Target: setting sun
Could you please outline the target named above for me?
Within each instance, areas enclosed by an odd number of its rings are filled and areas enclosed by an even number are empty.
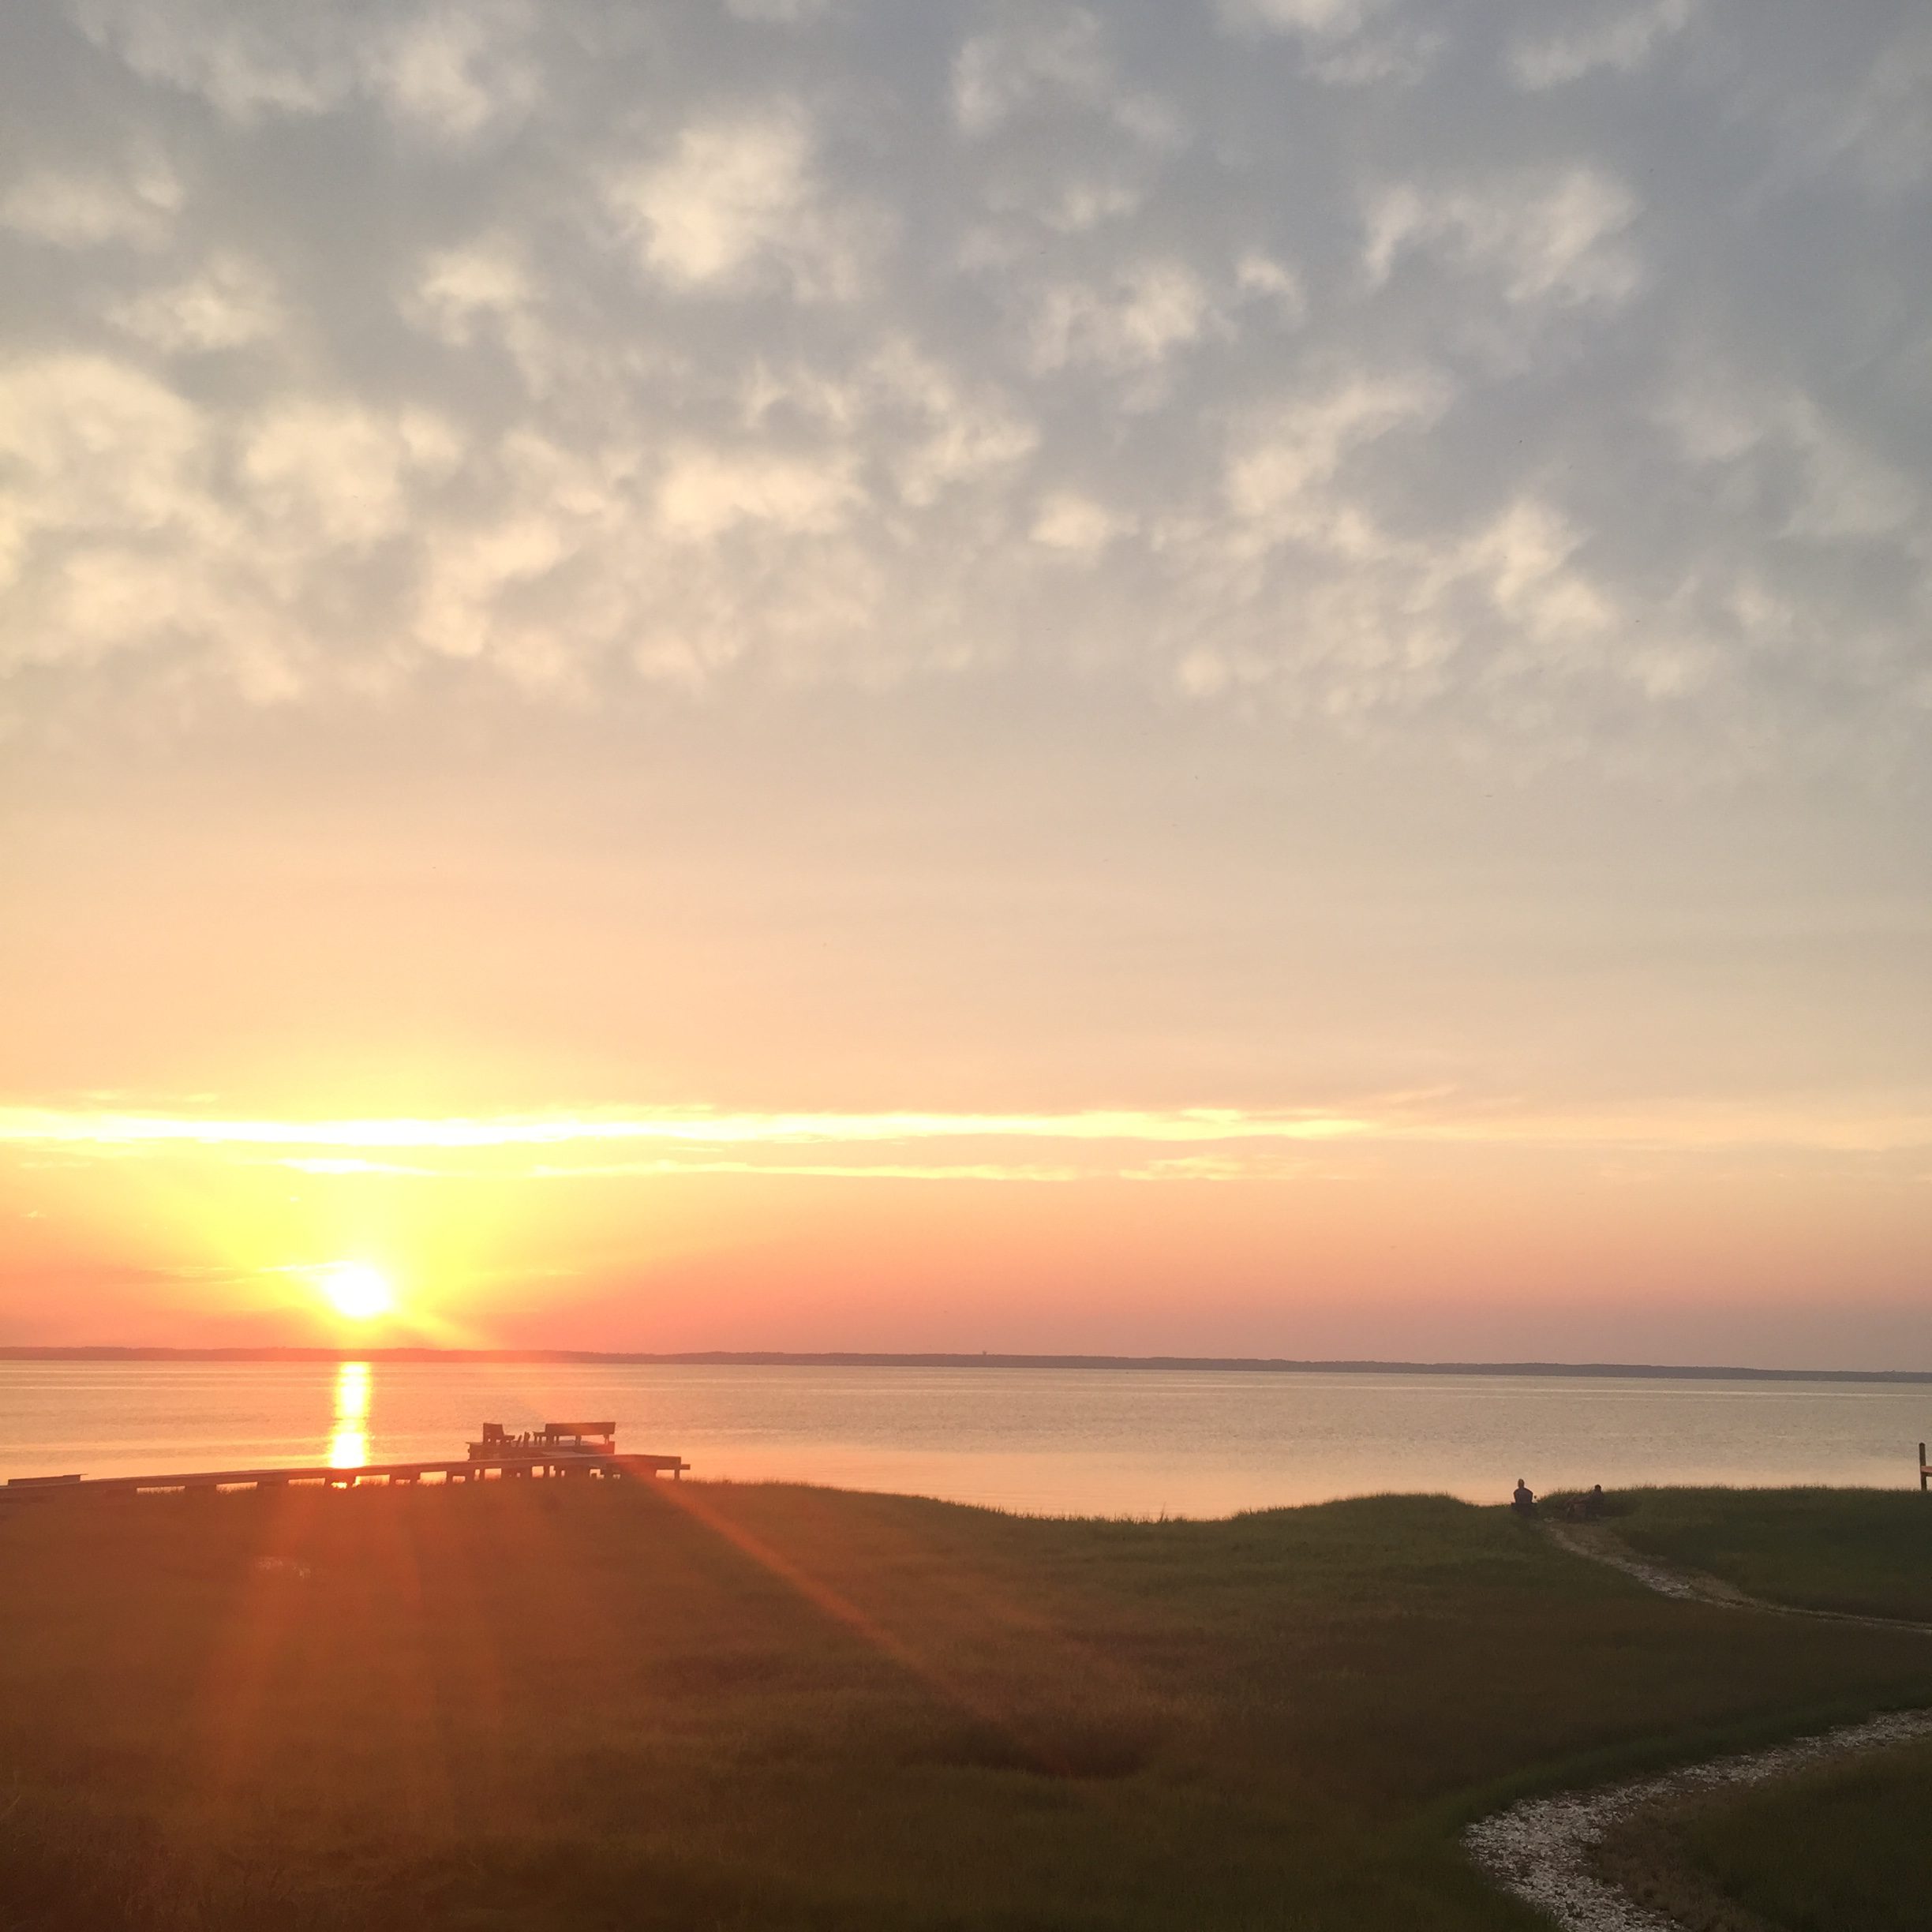
[[[395,1297],[390,1283],[380,1271],[365,1263],[346,1262],[331,1265],[318,1271],[317,1280],[326,1300],[338,1315],[353,1322],[373,1320],[393,1311]]]

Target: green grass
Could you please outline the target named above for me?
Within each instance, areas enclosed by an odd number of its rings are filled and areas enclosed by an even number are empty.
[[[1932,1622],[1932,1498],[1918,1492],[1810,1488],[1774,1490],[1690,1489],[1635,1491],[1616,1500],[1628,1510],[1610,1524],[1635,1550],[1672,1564],[1701,1569],[1755,1596],[1795,1605]]]
[[[1705,1897],[1741,1906],[1754,1921],[1788,1932],[1923,1932],[1932,1911],[1932,1747],[1919,1743],[1822,1769],[1693,1811],[1672,1833],[1673,1850]]]
[[[1469,1870],[1455,1843],[1461,1821],[1517,1791],[1694,1756],[1885,1705],[1932,1702],[1932,1647],[1923,1638],[1673,1604],[1557,1550],[1507,1514],[1433,1498],[1388,1498],[1193,1524],[1030,1520],[919,1500],[784,1487],[514,1484],[470,1488],[41,1501],[0,1515],[0,1929],[69,1929],[677,1928],[677,1932],[1063,1932],[1522,1928],[1537,1923]]]

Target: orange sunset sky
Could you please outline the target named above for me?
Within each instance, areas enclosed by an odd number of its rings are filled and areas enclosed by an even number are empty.
[[[1932,41],[1904,16],[1661,3],[1457,14],[1328,0],[1202,6],[409,4],[380,10],[95,0],[17,11],[0,39],[0,1344],[298,1342],[1097,1352],[1932,1367],[1932,140],[1908,89]]]

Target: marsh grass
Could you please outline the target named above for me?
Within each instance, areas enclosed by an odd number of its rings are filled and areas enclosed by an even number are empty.
[[[1707,1932],[1923,1932],[1932,1912],[1932,1746],[1919,1743],[1818,1769],[1768,1786],[1714,1795],[1689,1808],[1634,1822],[1611,1848],[1611,1872],[1648,1900]]]
[[[6,1932],[237,1932],[238,1928],[757,1928],[758,1932],[1046,1932],[1047,1928],[1456,1930],[1533,1923],[1469,1870],[1454,1836],[1461,1818],[1515,1790],[1700,1754],[1816,1718],[1932,1699],[1932,1649],[1920,1638],[1735,1615],[1661,1600],[1557,1550],[1507,1515],[1431,1497],[1384,1498],[1199,1523],[1028,1519],[911,1499],[785,1487],[688,1484],[309,1492],[34,1503],[0,1518],[0,1921]]]
[[[1619,1496],[1614,1529],[1634,1549],[1670,1564],[1701,1569],[1757,1597],[1810,1608],[1932,1622],[1932,1497],[1914,1490],[1788,1489],[1637,1489]]]

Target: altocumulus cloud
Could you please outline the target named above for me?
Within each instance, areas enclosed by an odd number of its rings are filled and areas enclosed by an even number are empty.
[[[5,342],[0,369],[0,656],[15,726],[58,704],[409,702],[436,669],[573,702],[659,683],[713,699],[739,682],[1083,676],[1374,732],[1421,724],[1586,756],[1667,727],[1716,759],[1922,739],[1932,705],[1932,17],[1867,0],[1827,10],[1765,0],[1226,0],[1219,7],[773,0],[642,9],[597,0],[364,5],[298,0],[81,0],[9,12],[0,65],[9,134],[0,182]]]

